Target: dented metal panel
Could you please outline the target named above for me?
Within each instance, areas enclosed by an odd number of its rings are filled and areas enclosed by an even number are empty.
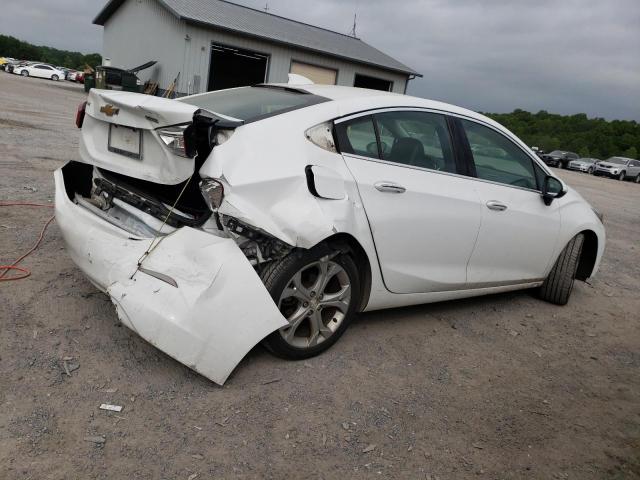
[[[159,245],[144,261],[144,268],[165,275],[176,281],[177,288],[163,280],[137,270],[138,261],[148,248],[152,239],[134,236],[70,201],[65,191],[62,169],[55,171],[56,195],[56,217],[70,256],[96,286],[108,294],[116,306],[119,318],[128,327],[169,355],[217,383],[222,384],[248,351],[270,333],[287,324],[250,263],[232,239],[185,227],[165,237]]]

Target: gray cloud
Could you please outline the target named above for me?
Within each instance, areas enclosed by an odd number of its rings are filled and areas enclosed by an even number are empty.
[[[412,82],[409,93],[461,105],[476,110],[501,112],[521,108],[533,111],[542,109],[565,114],[584,112],[591,116],[640,120],[640,2],[636,0],[536,0],[413,0],[397,1],[375,0],[324,0],[320,1],[268,0],[270,12],[346,33],[350,31],[354,13],[358,15],[358,37],[404,62],[425,76]],[[87,52],[101,50],[101,28],[90,24],[105,0],[28,0],[4,0],[0,22],[0,32],[38,43]],[[267,0],[237,0],[253,8],[264,8]]]

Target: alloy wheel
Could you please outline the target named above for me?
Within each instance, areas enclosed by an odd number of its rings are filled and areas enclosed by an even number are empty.
[[[294,274],[281,294],[278,305],[281,312],[289,322],[288,326],[280,330],[281,337],[290,345],[297,348],[308,348],[313,347],[329,339],[338,329],[348,313],[352,298],[352,290],[349,276],[342,266],[331,260],[329,256],[325,256],[318,261],[303,267]]]

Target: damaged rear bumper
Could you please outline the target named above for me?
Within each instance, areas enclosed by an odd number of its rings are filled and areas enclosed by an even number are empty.
[[[270,333],[287,325],[286,319],[282,316],[252,266],[232,239],[217,236],[187,227],[180,228],[165,238],[144,261],[145,272],[136,271],[137,262],[150,245],[151,239],[135,237],[71,201],[65,189],[63,170],[55,171],[56,201],[56,218],[71,258],[95,285],[110,296],[121,322],[165,353],[215,382],[221,385],[248,351]]]

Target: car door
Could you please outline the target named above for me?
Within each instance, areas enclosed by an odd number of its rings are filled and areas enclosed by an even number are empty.
[[[510,139],[493,127],[470,120],[460,119],[456,123],[465,133],[472,155],[476,181],[474,185],[482,204],[482,220],[477,242],[469,263],[467,272],[470,285],[478,287],[523,283],[542,280],[552,259],[560,229],[559,201],[546,206],[541,195],[542,178],[545,174],[541,167],[536,165],[534,159]]]
[[[412,293],[455,290],[466,286],[466,266],[472,252],[478,233],[482,211],[477,192],[467,187],[467,178],[457,174],[459,165],[454,154],[447,121],[444,115],[422,111],[395,110],[336,121],[336,131],[340,148],[347,166],[355,178],[370,226],[385,285],[393,293]]]
[[[43,65],[40,65],[36,64],[31,67],[30,71],[30,75],[33,76],[40,78],[43,78],[47,76],[47,67]]]

